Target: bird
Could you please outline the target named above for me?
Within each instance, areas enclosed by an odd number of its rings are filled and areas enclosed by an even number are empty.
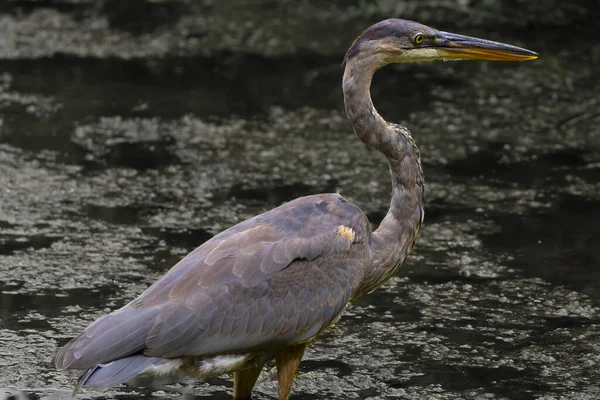
[[[266,362],[275,361],[279,400],[288,400],[303,352],[318,336],[339,320],[349,303],[364,294],[372,292],[395,274],[412,250],[424,220],[425,186],[419,151],[408,128],[385,121],[375,109],[370,94],[371,80],[376,71],[389,64],[468,59],[510,61],[533,60],[539,56],[535,52],[511,45],[437,30],[417,22],[400,19],[386,19],[369,27],[352,43],[345,56],[342,82],[345,110],[353,130],[363,143],[383,154],[387,161],[391,177],[391,202],[386,215],[373,232],[366,214],[358,206],[336,193],[310,195],[293,200],[244,221],[214,236],[187,255],[139,296],[123,307],[99,318],[57,352],[53,360],[55,368],[85,370],[77,384],[73,395],[82,387],[102,388],[116,386],[141,374],[166,374],[178,371],[199,379],[225,374],[233,374],[233,399],[250,399],[257,380]]]

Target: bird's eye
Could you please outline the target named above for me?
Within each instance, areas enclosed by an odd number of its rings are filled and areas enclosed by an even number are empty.
[[[419,33],[420,34],[415,35],[413,40],[415,44],[420,44],[422,43],[424,39],[424,35]]]

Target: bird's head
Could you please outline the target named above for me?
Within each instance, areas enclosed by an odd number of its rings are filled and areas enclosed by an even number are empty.
[[[371,26],[358,37],[348,51],[345,58],[347,62],[354,59],[369,58],[381,66],[391,63],[406,62],[420,62],[438,60],[448,60],[471,59],[509,61],[531,60],[537,58],[538,54],[529,50],[507,44],[466,36],[440,31],[413,21],[398,19],[388,19]]]

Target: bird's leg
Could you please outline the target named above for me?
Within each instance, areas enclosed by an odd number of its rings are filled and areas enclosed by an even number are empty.
[[[278,378],[279,400],[287,400],[291,391],[291,387],[306,346],[306,344],[300,344],[281,349],[275,352],[275,356]]]
[[[251,399],[251,394],[254,387],[262,369],[264,364],[260,363],[249,368],[233,372],[234,386],[234,391],[233,400],[247,400]]]

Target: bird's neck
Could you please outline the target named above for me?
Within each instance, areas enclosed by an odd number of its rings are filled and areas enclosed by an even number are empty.
[[[385,155],[388,161],[392,180],[392,198],[389,210],[378,228],[373,234],[373,261],[366,271],[358,294],[373,290],[392,276],[411,251],[423,219],[424,189],[424,181],[420,161],[419,152],[408,130],[401,125],[390,125],[378,114],[373,105],[370,94],[370,86],[374,73],[383,66],[376,58],[352,58],[347,62],[343,79],[343,87],[346,112],[356,134],[364,143]]]

